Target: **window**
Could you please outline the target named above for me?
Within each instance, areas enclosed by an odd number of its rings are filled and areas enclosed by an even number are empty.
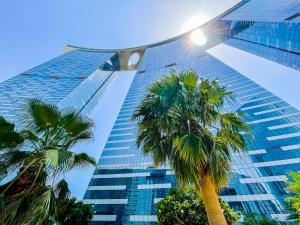
[[[55,75],[50,75],[49,78],[50,79],[56,80],[60,78],[59,77]]]
[[[87,78],[84,76],[78,76],[77,79],[81,80],[85,80]]]
[[[196,56],[198,57],[196,58],[201,58],[206,56],[206,54],[201,54]]]
[[[173,64],[169,64],[164,67],[166,68],[171,67],[176,65],[176,63],[171,63]]]
[[[145,73],[145,70],[141,70],[141,71],[136,72],[139,74]]]

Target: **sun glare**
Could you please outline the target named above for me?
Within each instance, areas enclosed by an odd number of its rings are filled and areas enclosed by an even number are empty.
[[[205,36],[201,30],[199,29],[195,29],[197,30],[193,30],[190,36],[191,41],[195,44],[200,46],[206,44],[207,40]]]
[[[180,32],[184,33],[196,28],[208,21],[209,21],[209,18],[207,16],[203,15],[198,15],[194,16],[187,20],[184,24],[182,28],[182,31]]]
[[[184,33],[193,30],[190,35],[190,40],[195,44],[200,46],[205,44],[207,40],[205,36],[202,31],[198,28],[199,29],[194,29],[205,23],[210,20],[209,19],[207,16],[202,15],[198,15],[192,17],[184,23],[183,27],[182,28],[182,33]]]

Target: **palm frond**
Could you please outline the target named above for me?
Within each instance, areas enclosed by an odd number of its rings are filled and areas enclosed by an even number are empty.
[[[92,121],[90,119],[83,117],[80,115],[76,115],[76,113],[74,112],[69,112],[65,114],[64,114],[61,119],[61,124],[64,128],[70,137],[75,137],[90,130],[94,125]]]
[[[54,206],[55,200],[52,189],[48,189],[43,187],[36,187],[29,192],[22,193],[14,196],[14,200],[7,203],[4,208],[0,215],[1,219],[4,221],[3,225],[17,225],[32,224],[43,225],[47,221],[48,221],[50,217],[55,217],[56,212],[54,211],[56,210]]]
[[[224,113],[224,106],[225,102],[234,101],[234,94],[221,85],[217,80],[199,79],[195,71],[191,71],[177,73],[173,70],[169,76],[163,77],[151,85],[143,99],[133,113],[132,119],[137,121],[138,128],[137,145],[142,147],[144,153],[152,155],[155,165],[157,166],[169,163],[174,170],[180,185],[188,183],[192,183],[197,186],[201,185],[202,180],[205,176],[209,176],[214,182],[217,188],[222,186],[226,183],[227,175],[230,171],[231,154],[230,150],[239,151],[245,149],[246,142],[243,136],[239,132],[248,132],[248,128],[246,124],[242,119],[240,114],[233,112]]]
[[[63,150],[59,149],[50,149],[45,152],[45,158],[46,164],[48,167],[48,172],[55,171],[60,171],[64,168],[67,168],[67,170],[70,168],[74,160],[74,153],[73,153],[70,151]]]
[[[97,164],[94,158],[89,156],[88,154],[84,153],[74,154],[74,159],[72,167],[74,168],[75,167],[86,167],[90,165],[96,166]]]
[[[48,189],[42,193],[37,197],[33,199],[34,200],[30,203],[29,208],[24,214],[23,218],[18,222],[21,224],[32,224],[41,225],[45,224],[45,222],[49,220],[53,217],[56,218],[55,197],[52,189]],[[34,215],[34,217],[31,216]]]
[[[71,195],[68,185],[69,184],[65,181],[67,180],[61,179],[63,180],[59,181],[54,190],[54,192],[56,196],[57,201],[61,201],[65,200],[65,199],[70,197],[70,193]]]
[[[178,152],[181,158],[182,158],[186,161],[190,162],[194,165],[198,163],[199,167],[205,166],[202,164],[206,164],[207,158],[208,153],[207,155],[206,149],[202,141],[199,136],[192,133],[189,133],[185,135],[184,136],[175,138],[173,141],[174,146]]]
[[[14,148],[23,143],[24,140],[20,134],[15,130],[15,126],[14,124],[7,121],[6,121],[4,117],[0,116],[0,151],[9,148]]]
[[[9,150],[2,154],[1,153],[0,166],[0,179],[2,179],[5,177],[10,176],[16,173],[25,163],[29,161],[32,154],[32,152],[28,151]]]
[[[32,127],[34,129],[39,132],[49,128],[57,126],[60,118],[61,116],[60,112],[57,106],[45,103],[43,101],[36,99],[33,99],[29,100],[28,104],[25,108],[24,122],[28,127]]]

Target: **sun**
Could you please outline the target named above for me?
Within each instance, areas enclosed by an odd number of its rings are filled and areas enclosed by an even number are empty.
[[[194,29],[207,22],[208,20],[209,22],[209,17],[208,17],[204,15],[200,14],[195,16],[194,16],[187,20],[183,25],[181,32],[184,33]]]
[[[204,34],[198,27],[203,24],[210,20],[209,19],[207,16],[202,15],[198,15],[192,17],[184,23],[183,27],[182,28],[182,33],[184,33],[193,30],[190,34],[190,40],[195,44],[200,46],[206,44],[207,40]]]
[[[198,29],[193,30],[191,34],[190,35],[190,40],[195,44],[201,46],[206,44],[207,40],[203,32],[198,28]]]

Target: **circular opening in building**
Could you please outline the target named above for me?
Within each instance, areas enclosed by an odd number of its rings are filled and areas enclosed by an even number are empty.
[[[128,65],[130,69],[132,69],[136,66],[139,61],[140,57],[139,53],[136,52],[132,54],[129,59]]]
[[[192,31],[190,37],[191,41],[195,44],[201,46],[206,44],[207,40],[205,36],[201,30],[200,29],[196,29]]]

